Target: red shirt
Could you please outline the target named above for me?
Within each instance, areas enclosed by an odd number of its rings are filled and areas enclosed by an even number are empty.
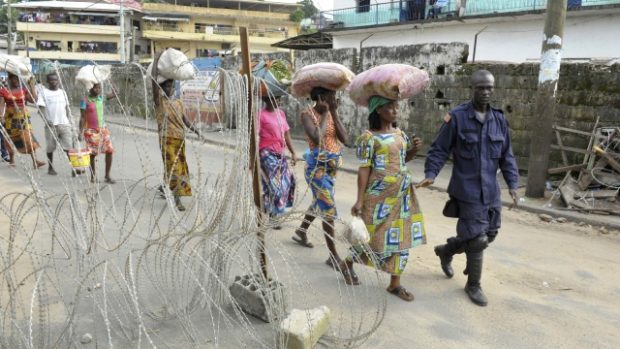
[[[25,87],[9,90],[8,88],[4,87],[0,89],[0,97],[4,99],[7,107],[16,107],[21,109],[25,107],[25,101],[26,97],[29,93],[27,88]]]

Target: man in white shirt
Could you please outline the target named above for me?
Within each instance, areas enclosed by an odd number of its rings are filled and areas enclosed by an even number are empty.
[[[55,73],[49,73],[47,77],[48,88],[43,87],[38,94],[37,106],[47,122],[45,129],[46,146],[46,150],[49,163],[48,174],[53,175],[58,175],[52,166],[53,158],[53,154],[56,149],[58,143],[68,157],[68,151],[73,147],[74,137],[73,126],[69,117],[70,113],[67,95],[64,90],[59,88],[59,76]]]

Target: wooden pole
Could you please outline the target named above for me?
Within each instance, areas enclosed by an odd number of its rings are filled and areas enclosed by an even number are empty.
[[[531,135],[526,196],[536,198],[544,197],[545,185],[547,178],[547,172],[556,107],[556,93],[559,76],[561,57],[562,43],[564,35],[564,25],[566,17],[567,0],[548,0],[540,64],[538,92],[536,100],[536,113],[531,122]]]
[[[253,192],[254,203],[258,210],[260,216],[263,210],[261,191],[260,185],[259,160],[257,148],[256,119],[253,110],[253,95],[252,90],[253,86],[250,61],[250,54],[249,47],[248,32],[246,27],[240,27],[240,41],[242,57],[242,65],[243,73],[247,78],[247,91],[250,137],[250,153],[249,166],[252,174]],[[265,249],[265,237],[263,233],[259,231],[258,236],[258,248],[259,258],[263,274],[267,279],[267,263]],[[260,227],[261,218],[259,217],[258,223]]]

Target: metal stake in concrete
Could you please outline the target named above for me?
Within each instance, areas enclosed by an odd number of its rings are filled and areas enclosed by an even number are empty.
[[[240,43],[242,52],[242,62],[243,72],[246,76],[247,87],[248,97],[247,95],[250,127],[250,161],[249,166],[252,173],[253,183],[253,190],[254,202],[258,210],[260,216],[263,212],[263,208],[260,184],[259,161],[257,148],[256,119],[253,110],[253,88],[250,59],[248,32],[246,27],[240,27]],[[258,250],[262,273],[267,279],[267,266],[265,248],[265,240],[264,233],[259,231],[258,236]],[[258,222],[260,226],[261,219]]]
[[[566,16],[567,0],[548,0],[547,9],[540,64],[538,94],[536,100],[536,113],[531,122],[531,135],[526,196],[535,198],[544,197],[551,140],[556,107],[556,93],[559,76],[563,35]]]

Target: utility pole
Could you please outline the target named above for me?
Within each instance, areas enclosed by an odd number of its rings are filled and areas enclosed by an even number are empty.
[[[121,64],[125,64],[126,62],[126,58],[125,37],[125,24],[124,11],[123,0],[121,0],[120,3],[120,56]]]
[[[14,54],[13,39],[13,34],[12,27],[13,21],[12,17],[11,0],[7,0],[7,32],[7,53],[10,54]]]
[[[526,197],[539,198],[544,196],[552,134],[553,123],[555,118],[556,104],[556,93],[559,77],[567,4],[567,0],[548,0],[547,7],[539,74],[538,93],[536,99],[536,113],[531,121],[531,134]]]

